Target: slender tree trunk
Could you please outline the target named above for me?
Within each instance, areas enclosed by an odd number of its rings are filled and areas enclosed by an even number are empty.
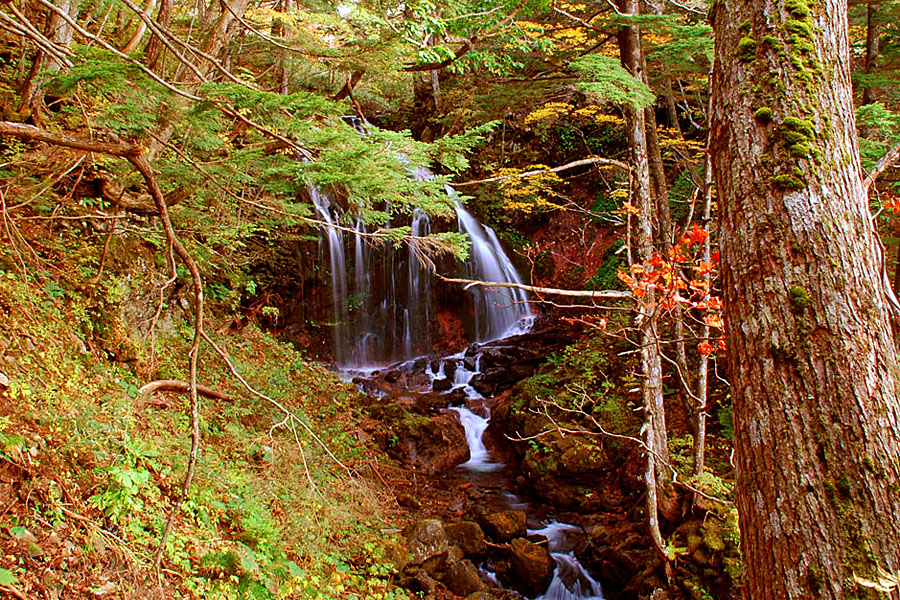
[[[868,209],[859,161],[848,60],[847,0],[716,0],[712,14],[716,40],[711,127],[713,164],[718,193],[723,286],[734,408],[737,475],[736,497],[745,570],[743,595],[754,600],[884,598],[853,583],[856,576],[872,578],[877,566],[897,574],[900,565],[900,416],[897,357],[891,335],[879,247]]]
[[[867,25],[866,48],[864,71],[865,75],[872,75],[877,66],[880,53],[880,41],[882,25],[879,19],[880,3],[871,2],[867,4]],[[871,104],[877,101],[875,86],[867,85],[863,89],[863,104]]]
[[[692,426],[694,435],[693,460],[693,474],[698,475],[703,472],[705,464],[706,421],[708,405],[709,357],[701,353],[699,357]],[[702,226],[708,229],[711,216],[713,189],[711,156],[707,152],[704,181],[704,205],[702,219]],[[711,236],[704,241],[703,260],[707,263],[711,263]],[[710,326],[705,323],[701,330],[700,338],[708,339],[710,335]],[[707,274],[702,277],[709,285],[711,281],[711,275]],[[710,291],[707,291],[706,299],[710,297]]]
[[[139,19],[138,22],[137,29],[130,40],[123,49],[122,51],[129,54],[133,52],[140,43],[147,29],[146,23],[143,19]],[[145,17],[149,17],[156,5],[156,0],[146,0],[146,5],[143,14]]]
[[[160,59],[165,46],[157,35],[153,34],[145,49],[146,63],[148,67],[155,70]],[[171,22],[174,6],[174,0],[162,0],[156,19],[162,30],[170,30]]]
[[[638,314],[643,403],[646,414],[646,424],[643,430],[643,440],[648,449],[645,482],[647,489],[647,506],[650,531],[658,551],[664,554],[664,544],[659,527],[658,512],[665,499],[663,492],[671,481],[672,475],[668,465],[669,460],[662,383],[662,367],[657,326],[653,298],[649,296],[643,304],[642,314]],[[644,111],[627,104],[624,109],[628,142],[630,147],[633,170],[632,201],[639,211],[637,227],[633,230],[636,262],[643,262],[650,259],[654,251],[653,221],[656,208],[652,192],[647,139],[647,131]],[[620,34],[620,50],[623,63],[639,81],[644,81],[640,33],[637,27],[622,27]],[[625,14],[638,14],[638,0],[622,0],[621,7]]]
[[[40,50],[37,55],[27,78],[21,89],[21,99],[20,110],[30,107],[35,121],[40,122],[40,113],[43,102],[42,84],[40,78],[43,71],[57,72],[64,66],[55,58]],[[47,38],[57,46],[68,49],[70,47],[74,32],[73,27],[54,11],[50,11],[46,30]],[[78,11],[79,0],[56,0],[56,6],[74,18]]]

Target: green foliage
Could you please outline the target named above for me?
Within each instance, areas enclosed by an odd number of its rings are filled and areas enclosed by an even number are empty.
[[[635,108],[644,108],[651,105],[655,100],[655,95],[647,85],[638,81],[624,69],[618,60],[610,57],[597,54],[590,54],[572,61],[569,66],[587,80],[578,84],[581,89],[603,101],[618,105],[624,105],[629,104]]]

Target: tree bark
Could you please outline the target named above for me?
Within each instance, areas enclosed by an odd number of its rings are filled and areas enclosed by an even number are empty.
[[[145,51],[145,64],[151,69],[156,70],[157,64],[161,57],[165,46],[158,35],[153,34],[147,44]],[[162,0],[157,14],[156,21],[164,31],[170,29],[174,6],[174,0]]]
[[[871,222],[860,167],[851,90],[846,0],[716,0],[712,14],[716,41],[711,122],[712,156],[719,203],[723,290],[734,407],[737,476],[736,495],[745,572],[744,596],[754,600],[880,598],[854,582],[854,576],[871,578],[877,566],[896,573],[900,565],[900,425],[897,356],[893,347],[879,245]]]

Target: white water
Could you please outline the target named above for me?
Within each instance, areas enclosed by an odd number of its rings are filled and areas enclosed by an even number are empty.
[[[465,264],[465,271],[468,279],[492,282],[522,284],[521,279],[502,247],[494,231],[489,227],[483,225],[458,202],[455,202],[460,232],[467,234],[471,243],[469,260]],[[508,336],[520,320],[532,316],[527,294],[523,289],[517,288],[473,286],[469,291],[475,305],[475,328],[477,341],[495,340]]]
[[[310,194],[318,216],[325,224],[322,239],[328,250],[331,281],[333,337],[333,354],[337,365],[343,369],[388,364],[428,353],[431,349],[431,333],[437,324],[432,294],[433,275],[418,259],[418,242],[412,241],[407,249],[399,250],[388,244],[375,250],[367,237],[367,226],[361,219],[352,224],[352,230],[338,229],[343,212],[331,199],[317,188],[310,186]],[[526,291],[513,288],[487,288],[475,286],[466,293],[472,301],[473,336],[476,341],[494,340],[521,331],[522,323],[532,317]],[[471,243],[469,257],[462,266],[467,278],[493,282],[522,284],[522,281],[492,230],[478,222],[459,202],[455,202],[460,232],[468,234]],[[431,223],[426,211],[416,208],[409,218],[411,236],[423,237],[431,234]],[[428,170],[420,169],[411,175],[422,178],[434,177]],[[448,195],[455,197],[457,192],[448,186]],[[388,219],[382,227],[392,228]]]
[[[574,553],[567,534],[582,532],[579,526],[553,521],[538,529],[529,529],[527,533],[543,535],[549,540],[548,548],[556,564],[553,578],[545,593],[534,600],[604,600],[601,586],[581,565]],[[474,474],[489,472],[503,468],[505,464],[493,461],[482,439],[491,417],[481,417],[465,406],[458,406],[449,408],[458,414],[465,433],[470,452],[470,459],[459,467]],[[428,372],[434,379],[446,378],[445,369],[446,360],[455,361],[454,389],[466,389],[468,399],[482,399],[481,395],[469,386],[469,382],[480,370],[480,355],[476,357],[474,371],[466,370],[462,353],[441,360],[438,373]],[[510,491],[503,492],[513,510],[523,510],[529,507]]]
[[[535,600],[604,600],[600,584],[591,577],[578,561],[571,549],[567,536],[568,533],[581,532],[580,528],[572,525],[558,522],[551,522],[541,529],[529,530],[529,534],[539,534],[548,538],[551,555],[557,564],[553,579],[544,595]]]

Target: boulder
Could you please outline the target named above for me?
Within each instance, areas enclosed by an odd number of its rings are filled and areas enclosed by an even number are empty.
[[[433,416],[422,415],[409,410],[398,402],[384,402],[369,408],[370,412],[374,418],[382,422],[383,426],[375,435],[376,439],[381,447],[394,458],[406,462],[431,473],[450,469],[469,460],[470,454],[464,429],[456,413],[443,413]]]
[[[473,593],[485,590],[487,586],[481,581],[478,570],[470,560],[462,560],[455,563],[449,567],[444,576],[443,581],[448,588],[455,594],[461,596],[467,596]]]
[[[512,586],[526,595],[532,597],[543,594],[547,589],[553,577],[555,566],[555,562],[546,546],[535,544],[523,538],[513,539],[510,545],[510,556],[509,560],[511,573],[513,577]]]
[[[421,519],[412,525],[407,536],[407,548],[411,556],[411,564],[420,564],[433,557],[446,553],[450,545],[442,521],[435,519]]]
[[[482,557],[486,552],[487,548],[484,532],[478,524],[472,521],[462,521],[446,525],[445,530],[447,536],[450,543],[460,547],[466,556]]]
[[[447,378],[437,379],[433,380],[432,389],[436,392],[440,392],[449,391],[453,386],[452,380]]]
[[[510,542],[515,538],[526,536],[526,515],[524,511],[507,510],[485,515],[482,519],[482,526],[486,534],[494,541],[500,543]]]

